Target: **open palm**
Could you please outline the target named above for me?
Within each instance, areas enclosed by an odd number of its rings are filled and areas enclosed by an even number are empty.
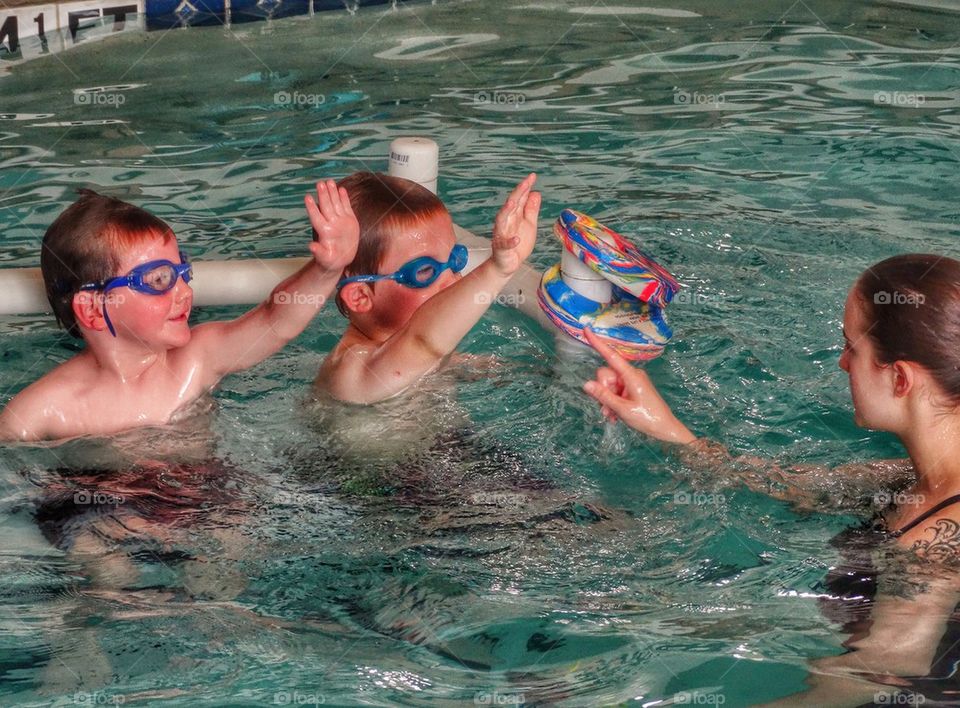
[[[317,196],[315,200],[310,194],[305,197],[305,205],[315,233],[315,241],[309,245],[315,259],[320,266],[329,271],[341,271],[354,259],[358,245],[360,229],[358,221],[352,209],[346,189],[338,188],[334,180],[318,181],[316,188]]]
[[[538,219],[541,202],[540,192],[530,192],[536,180],[536,175],[532,172],[520,183],[513,190],[496,217],[493,230],[492,257],[499,271],[506,276],[516,272],[520,265],[532,252],[536,239]]]

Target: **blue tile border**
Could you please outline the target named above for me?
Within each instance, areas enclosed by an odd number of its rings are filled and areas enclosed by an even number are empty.
[[[308,14],[310,10],[310,0],[231,0],[231,20],[235,23],[265,19],[273,19]]]
[[[145,12],[148,30],[169,28],[175,26],[189,26],[247,22],[310,14],[314,12],[346,10],[342,0],[228,0],[164,0],[145,0]],[[391,0],[359,0],[359,7],[388,4]]]

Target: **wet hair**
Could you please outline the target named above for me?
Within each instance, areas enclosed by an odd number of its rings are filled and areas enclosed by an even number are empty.
[[[858,279],[855,290],[863,304],[866,320],[866,330],[874,345],[878,363],[887,364],[900,360],[918,363],[928,370],[953,405],[960,405],[960,261],[932,254],[904,254],[887,259],[867,269]]]
[[[101,195],[89,189],[79,189],[80,198],[62,212],[46,231],[42,242],[40,259],[46,294],[58,323],[74,337],[83,338],[72,308],[73,297],[84,283],[101,281],[118,275],[122,254],[126,249],[154,238],[161,238],[165,244],[174,233],[163,220],[140,208],[112,197]]]
[[[355,259],[344,269],[344,277],[362,274],[375,274],[380,267],[389,239],[404,229],[414,227],[439,214],[448,214],[447,209],[439,198],[429,190],[413,181],[380,173],[363,171],[354,173],[339,181],[337,185],[347,190],[352,209],[357,217],[360,227],[360,239]],[[337,303],[340,312],[346,315],[347,311],[338,292]]]

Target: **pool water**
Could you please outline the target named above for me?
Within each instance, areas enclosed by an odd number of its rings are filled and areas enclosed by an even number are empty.
[[[605,424],[579,388],[598,362],[557,347],[554,336],[511,308],[495,306],[460,346],[469,356],[399,400],[365,410],[309,400],[309,384],[345,324],[330,306],[294,344],[268,362],[223,382],[208,413],[174,427],[46,448],[2,448],[0,484],[0,703],[30,705],[125,702],[173,705],[575,705],[684,703],[750,705],[800,691],[810,660],[841,653],[846,635],[819,610],[816,587],[838,555],[828,540],[870,512],[872,491],[825,473],[814,480],[823,509],[803,512],[720,474],[693,470],[637,434]],[[839,357],[842,308],[848,287],[868,264],[903,251],[957,254],[956,174],[960,151],[960,15],[940,3],[777,1],[735,4],[672,0],[654,5],[459,0],[295,18],[261,24],[123,35],[17,66],[0,78],[0,193],[3,267],[36,266],[42,233],[81,185],[106,189],[163,216],[197,259],[302,256],[310,234],[301,200],[317,178],[385,167],[386,145],[397,135],[426,135],[441,144],[441,193],[459,225],[484,234],[512,184],[534,169],[544,196],[540,237],[531,262],[543,269],[560,258],[548,226],[564,206],[585,211],[632,237],[672,270],[686,287],[668,310],[676,340],[648,369],[685,422],[742,453],[822,466],[904,454],[893,438],[857,429]],[[78,349],[39,314],[0,321],[0,404]],[[56,499],[79,491],[124,498],[115,511],[58,522]],[[200,309],[195,322],[239,315],[241,308]],[[85,542],[63,551],[80,528]]]

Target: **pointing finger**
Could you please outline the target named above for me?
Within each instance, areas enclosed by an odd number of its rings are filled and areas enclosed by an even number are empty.
[[[583,329],[584,335],[588,342],[608,363],[612,369],[622,376],[627,377],[635,374],[637,371],[631,364],[618,353],[600,339],[588,326]]]

